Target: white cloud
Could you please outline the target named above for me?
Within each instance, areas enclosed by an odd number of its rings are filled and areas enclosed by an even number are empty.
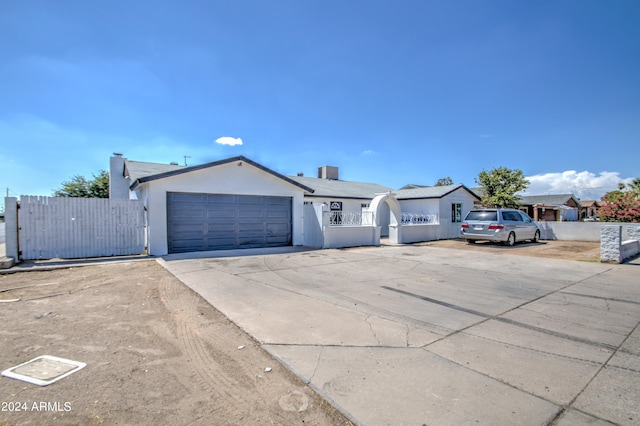
[[[590,199],[594,199],[598,200],[607,192],[617,189],[620,182],[631,182],[632,178],[621,178],[618,172],[610,172],[604,171],[597,174],[587,171],[578,172],[572,170],[561,172],[541,174],[527,177],[530,183],[523,195],[567,194],[571,193],[584,200]]]
[[[242,145],[243,143],[241,138],[237,138],[225,136],[223,137],[219,137],[215,142],[222,145],[230,145],[228,146]]]
[[[368,149],[364,151],[360,154],[365,155],[372,155],[376,153],[375,151]]]

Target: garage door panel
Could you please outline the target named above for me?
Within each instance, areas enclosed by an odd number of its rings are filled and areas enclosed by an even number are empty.
[[[215,219],[220,218],[220,219],[224,218],[228,218],[232,219],[236,217],[236,210],[227,208],[222,209],[216,208],[208,208],[206,211],[206,217]]]
[[[223,236],[212,238],[206,238],[206,244],[207,250],[215,250],[233,248],[237,247],[237,239],[235,235],[227,237],[221,237]]]
[[[266,223],[265,226],[268,235],[279,234],[288,234],[288,228],[285,224],[277,223]]]
[[[268,219],[289,219],[290,217],[289,212],[283,211],[268,211],[266,215],[267,220]]]
[[[206,213],[205,209],[201,208],[193,208],[177,210],[175,209],[171,212],[174,218],[202,218],[206,217]]]
[[[244,223],[240,222],[239,224],[238,222],[238,232],[243,233],[241,232],[248,233],[246,232],[251,232],[262,235],[264,234],[264,224],[262,223]]]
[[[280,247],[286,245],[287,245],[288,240],[285,238],[274,238],[268,237],[264,243],[264,247]]]
[[[267,198],[266,199],[266,203],[272,205],[281,205],[288,206],[290,203],[290,199],[286,197],[269,197]]]
[[[240,236],[238,239],[239,248],[245,248],[264,247],[265,245],[264,238],[256,236]]]
[[[237,202],[239,205],[265,205],[267,201],[266,202],[265,197],[257,196],[236,196],[238,197]]]
[[[212,223],[207,225],[207,232],[210,236],[213,234],[235,234],[237,231],[237,223]]]
[[[173,228],[173,233],[189,232],[192,231],[204,232],[205,227],[204,223],[181,222],[175,222]]]
[[[206,194],[205,197],[207,204],[222,205],[226,204],[235,205],[236,203],[236,196],[232,195],[218,194]]]
[[[206,195],[198,193],[168,193],[168,197],[173,201],[178,201],[181,203],[192,203],[199,204],[206,200]]]
[[[173,239],[174,241],[189,240],[202,240],[204,233],[201,231],[197,232],[184,232],[180,233],[178,238],[174,237]]]
[[[219,194],[199,194],[167,193],[167,219],[169,252],[177,252],[258,247],[268,247],[290,245],[292,237],[291,210],[291,197],[250,196]]]
[[[173,240],[172,245],[173,249],[172,252],[183,252],[194,251],[194,248],[200,247],[198,250],[202,250],[206,249],[202,245],[202,239],[181,239],[177,240]]]

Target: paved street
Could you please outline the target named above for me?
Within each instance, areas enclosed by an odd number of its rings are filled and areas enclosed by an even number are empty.
[[[360,425],[419,424],[555,424],[603,423],[636,424],[640,421],[640,293],[638,265],[611,265],[592,262],[567,261],[419,246],[390,246],[341,250],[299,251],[292,249],[241,253],[242,257],[167,256],[159,262],[255,338],[302,379]]]

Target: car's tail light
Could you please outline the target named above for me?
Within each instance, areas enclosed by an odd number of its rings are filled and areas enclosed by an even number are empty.
[[[504,227],[504,225],[500,224],[490,224],[488,227],[489,230],[502,230]]]
[[[461,226],[462,229],[467,229],[469,228],[469,224],[467,223],[462,223]]]

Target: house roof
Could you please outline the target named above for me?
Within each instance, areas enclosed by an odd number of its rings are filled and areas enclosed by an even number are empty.
[[[425,185],[412,184],[408,184],[404,186],[398,189],[401,190],[418,188],[421,188],[428,187]]]
[[[408,188],[395,191],[397,200],[441,198],[459,189],[463,189],[469,193],[475,198],[480,199],[478,195],[462,184],[458,184],[454,185],[434,186],[429,186],[407,185],[402,188]]]
[[[132,190],[143,183],[204,169],[218,166],[238,161],[244,162],[302,189],[310,193],[315,191],[311,188],[306,186],[268,168],[243,156],[237,156],[226,159],[194,166],[165,165],[163,164],[132,162],[127,159],[127,163],[136,163],[133,168],[136,173],[135,176],[132,171],[126,166],[132,183],[130,187]]]
[[[600,205],[599,201],[595,200],[580,200],[581,203],[583,207],[587,208],[590,207],[599,207]]]
[[[524,205],[538,205],[559,206],[564,205],[572,198],[580,208],[582,206],[579,200],[572,194],[551,194],[549,195],[537,195],[521,196],[521,203]]]
[[[357,182],[319,178],[315,178],[299,176],[291,176],[288,178],[302,185],[313,188],[313,197],[326,197],[356,199],[373,199],[376,194],[388,192],[394,189],[377,184],[361,182]]]
[[[134,182],[141,178],[182,169],[186,167],[175,164],[166,164],[132,161],[127,159],[125,162],[125,168],[124,173],[125,177],[129,177],[132,182]]]

